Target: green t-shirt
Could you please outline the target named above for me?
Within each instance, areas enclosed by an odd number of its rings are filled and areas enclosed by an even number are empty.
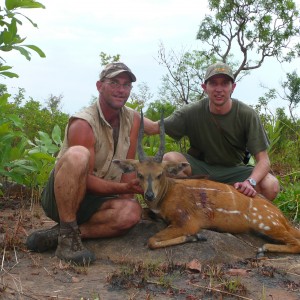
[[[209,164],[229,166],[234,166],[242,164],[246,148],[253,155],[258,153],[267,149],[269,145],[269,141],[264,129],[258,116],[254,109],[236,99],[232,99],[232,108],[227,114],[223,115],[212,114],[209,110],[209,98],[204,98],[203,100],[187,105],[176,111],[170,116],[164,120],[165,124],[165,132],[173,138],[178,140],[185,136],[189,138],[191,147],[197,149],[201,154],[202,159]]]

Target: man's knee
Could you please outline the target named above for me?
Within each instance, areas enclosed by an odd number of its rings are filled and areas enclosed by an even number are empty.
[[[269,174],[261,181],[260,188],[259,192],[263,194],[268,200],[273,201],[277,196],[280,191],[280,184],[277,178],[274,176],[270,174]]]
[[[122,200],[126,203],[123,204],[125,208],[120,211],[120,215],[118,219],[117,223],[116,223],[120,231],[125,230],[125,231],[131,228],[137,224],[140,220],[141,219],[142,209],[140,205],[137,201],[131,200]]]
[[[272,200],[274,200],[277,196],[280,191],[280,184],[278,180],[275,176],[271,176],[273,177],[272,180],[272,185],[273,193]]]
[[[130,199],[126,198],[116,200],[108,201],[102,206],[101,210],[93,216],[93,223],[98,223],[107,225],[114,231],[114,235],[118,234],[119,235],[124,233],[128,230],[134,226],[140,221],[142,213],[142,209],[139,203],[134,199]],[[106,223],[103,223],[103,220],[107,220]]]
[[[90,156],[90,154],[89,150],[85,147],[79,145],[77,146],[73,146],[68,149],[65,153],[64,155],[67,159],[73,161],[71,162],[81,163],[81,162],[85,163],[89,160]]]
[[[164,154],[163,159],[164,160],[168,161],[185,162],[187,161],[183,154],[182,154],[178,152],[168,152]]]
[[[68,149],[62,156],[59,160],[57,164],[56,169],[58,169],[64,165],[70,168],[74,167],[74,169],[79,170],[80,170],[87,167],[89,162],[90,157],[90,153],[88,149],[82,146],[77,145],[79,146],[73,146],[69,148]]]

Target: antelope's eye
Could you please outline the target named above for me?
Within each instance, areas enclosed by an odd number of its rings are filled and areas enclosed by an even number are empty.
[[[141,173],[137,173],[137,177],[140,179],[143,179],[144,177]]]

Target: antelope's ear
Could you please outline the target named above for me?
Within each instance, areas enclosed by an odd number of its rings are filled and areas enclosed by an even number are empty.
[[[179,162],[175,162],[167,161],[169,162],[165,162],[165,166],[164,167],[167,173],[169,173],[171,175],[176,175],[190,165],[190,164],[186,162],[182,162],[178,163]]]
[[[139,162],[136,160],[130,159],[124,160],[120,160],[116,159],[112,161],[115,164],[121,169],[123,173],[127,173],[134,172],[136,169],[136,164]]]

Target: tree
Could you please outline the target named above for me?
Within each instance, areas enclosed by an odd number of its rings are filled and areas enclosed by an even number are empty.
[[[117,62],[121,61],[120,60],[120,54],[117,54],[112,56],[107,54],[103,52],[101,52],[99,56],[100,56],[101,62],[101,66],[105,66],[110,63]]]
[[[50,111],[52,115],[58,115],[56,114],[60,113],[61,107],[61,102],[63,98],[63,95],[55,96],[51,94],[48,100],[46,100],[47,108],[49,108]]]
[[[288,106],[291,117],[295,124],[296,122],[296,117],[294,116],[294,112],[300,102],[300,78],[297,74],[295,70],[291,73],[287,73],[287,81],[283,82],[282,87],[284,91],[284,94],[283,99],[288,101],[289,102]]]
[[[31,60],[31,53],[29,50],[35,51],[40,57],[45,57],[44,52],[38,47],[34,45],[24,44],[25,38],[21,38],[18,33],[18,25],[22,25],[22,21],[16,16],[21,16],[26,18],[34,27],[38,26],[27,17],[16,10],[22,8],[46,8],[42,4],[33,0],[5,0],[6,7],[0,7],[0,51],[6,52],[15,50],[24,56],[27,60]],[[0,56],[0,76],[7,77],[18,77],[18,74],[8,71],[13,67],[2,64],[2,62],[6,62],[4,58]]]
[[[200,87],[201,82],[203,82],[205,69],[204,68],[208,61],[213,62],[215,57],[208,58],[205,52],[195,50],[190,52],[182,50],[179,54],[172,50],[166,54],[166,50],[162,42],[159,47],[158,58],[159,63],[167,68],[167,74],[162,77],[162,85],[159,92],[162,101],[171,101],[174,105],[181,106],[197,100],[203,97],[203,93]]]
[[[149,86],[144,82],[142,82],[137,85],[137,87],[138,91],[136,92],[132,91],[130,95],[130,103],[138,110],[143,108],[150,102],[153,97],[153,95],[150,90]]]
[[[207,15],[201,23],[198,31],[197,38],[210,47],[206,52],[207,56],[213,55],[223,62],[227,62],[234,57],[235,70],[234,77],[243,76],[249,71],[261,67],[266,58],[275,57],[280,62],[289,62],[293,59],[300,56],[300,44],[295,42],[295,38],[300,36],[300,25],[299,13],[293,0],[208,0],[210,10],[216,13],[213,15]]]
[[[261,67],[266,59],[272,57],[281,62],[290,62],[295,58],[300,56],[300,44],[296,42],[300,32],[300,22],[299,13],[293,0],[279,0],[275,2],[270,0],[208,0],[211,15],[206,15],[200,24],[196,38],[202,42],[202,49],[198,51],[183,51],[177,55],[173,50],[167,54],[163,45],[159,45],[158,62],[167,68],[167,74],[163,78],[163,83],[159,93],[163,100],[171,101],[178,106],[190,103],[199,99],[203,96],[202,90],[199,86],[203,79],[206,68],[211,64],[217,61],[222,61],[231,65],[234,71],[235,80],[239,81],[252,70]]]
[[[262,101],[269,104],[270,100],[275,100],[278,98],[280,99],[288,102],[288,108],[292,122],[295,124],[297,123],[297,118],[295,115],[295,111],[297,108],[300,102],[300,77],[298,76],[296,71],[291,72],[293,73],[287,73],[286,76],[286,81],[285,81],[281,83],[282,93],[277,90],[273,88],[269,88],[263,85],[262,86],[263,88],[267,90],[267,91],[264,97],[260,97],[259,102],[262,103]],[[267,105],[266,104],[263,106],[267,107]]]

